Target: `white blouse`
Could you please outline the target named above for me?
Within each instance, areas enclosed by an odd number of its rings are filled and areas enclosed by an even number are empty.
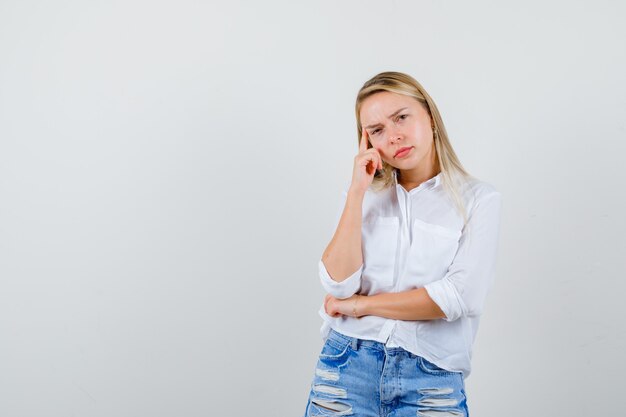
[[[360,268],[344,281],[338,282],[332,280],[321,259],[319,263],[319,273],[322,285],[327,292],[338,298],[346,298],[356,293],[371,295],[383,292],[398,292],[423,287],[446,315],[443,319],[410,321],[389,319],[377,316],[364,316],[357,318],[347,316],[333,317],[327,315],[322,302],[319,312],[324,321],[320,331],[324,341],[331,327],[348,336],[378,341],[390,347],[399,347],[423,357],[444,369],[463,373],[464,380],[470,375],[472,349],[486,297],[494,280],[501,205],[501,194],[490,184],[474,179],[459,190],[467,210],[468,224],[463,229],[463,220],[441,183],[442,177],[440,173],[408,192],[399,184],[394,172],[394,186],[378,192],[368,189],[363,200],[362,245],[364,261]],[[338,224],[348,192],[346,187],[335,224]]]

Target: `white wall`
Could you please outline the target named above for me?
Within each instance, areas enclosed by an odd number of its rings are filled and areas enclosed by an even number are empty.
[[[404,71],[418,79],[438,104],[458,155],[471,173],[495,185],[504,196],[497,278],[486,307],[474,349],[473,372],[466,382],[470,413],[483,417],[616,415],[625,369],[626,334],[623,329],[625,199],[622,184],[625,147],[626,57],[623,1],[315,1],[213,2],[191,1],[51,1],[1,0],[0,11],[0,414],[4,417],[39,416],[302,416],[320,345],[318,309],[324,295],[317,277],[317,261],[329,239],[340,193],[350,176],[357,147],[353,103],[361,83],[382,70]]]

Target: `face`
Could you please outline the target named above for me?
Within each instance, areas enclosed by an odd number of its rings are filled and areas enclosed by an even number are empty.
[[[367,130],[371,145],[378,150],[385,162],[396,168],[403,170],[412,170],[419,167],[427,171],[430,167],[434,158],[434,143],[430,117],[426,109],[416,99],[403,95],[386,91],[374,94],[363,101],[360,111],[360,117],[361,125]],[[408,152],[396,153],[403,148],[409,148]]]

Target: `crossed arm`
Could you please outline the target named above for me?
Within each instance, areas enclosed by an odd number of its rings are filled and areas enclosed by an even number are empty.
[[[432,300],[424,288],[419,288],[402,292],[390,293],[382,293],[370,296],[355,294],[344,299],[328,294],[324,303],[327,314],[336,317],[343,315],[354,316],[355,307],[357,316],[372,315],[401,320],[426,320],[442,318],[446,316],[436,303]],[[346,202],[335,234],[322,257],[325,264],[323,268],[328,270],[335,278],[340,275],[341,279],[331,279],[335,281],[353,281],[356,274],[352,273],[358,266],[363,264],[361,248],[361,211],[363,196],[351,190],[345,194]]]
[[[495,269],[501,202],[501,195],[497,192],[492,192],[480,198],[469,217],[468,228],[472,230],[472,238],[464,231],[459,241],[459,246],[456,254],[444,277],[430,282],[423,287],[400,292],[384,293],[368,296],[358,294],[363,263],[363,259],[360,250],[355,250],[355,254],[333,250],[334,246],[340,249],[346,240],[334,242],[323,257],[324,265],[328,260],[330,267],[328,271],[320,265],[320,274],[323,286],[328,291],[324,305],[327,314],[336,317],[340,315],[353,316],[355,307],[357,317],[372,315],[399,320],[426,320],[441,319],[452,321],[464,316],[476,316],[481,314],[487,293],[493,282]],[[356,237],[352,247],[360,248],[360,222],[346,222]],[[362,265],[355,273],[355,265]],[[346,259],[350,259],[350,264],[346,264]]]
[[[356,294],[344,299],[339,299],[328,293],[325,298],[324,305],[327,314],[334,317],[345,315],[354,317],[354,312],[356,309],[356,316],[360,317],[368,315],[372,315],[399,320],[427,320],[438,319],[446,317],[444,313],[434,301],[430,297],[424,288],[419,288],[395,293],[381,293],[370,296]]]
[[[432,300],[424,288],[419,288],[402,292],[390,293],[382,293],[370,296],[354,294],[346,298],[339,298],[330,294],[326,296],[324,304],[327,314],[336,317],[343,315],[354,316],[355,307],[357,316],[372,315],[401,320],[426,320],[442,318],[446,316],[436,303]],[[352,273],[358,266],[363,264],[363,260],[361,248],[361,235],[363,194],[351,189],[343,194],[346,199],[336,232],[322,256],[325,265],[320,265],[322,269],[326,270],[335,278],[327,277],[328,285],[338,285],[331,281],[344,282],[354,281],[358,273]],[[338,291],[337,296],[346,289]]]

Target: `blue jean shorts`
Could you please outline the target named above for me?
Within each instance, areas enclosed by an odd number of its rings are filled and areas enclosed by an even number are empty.
[[[456,372],[443,369],[422,357],[411,353],[399,347],[388,347],[379,342],[349,337],[331,329],[319,356],[305,411],[304,417],[324,416],[391,417],[469,417],[463,376],[461,372]]]

